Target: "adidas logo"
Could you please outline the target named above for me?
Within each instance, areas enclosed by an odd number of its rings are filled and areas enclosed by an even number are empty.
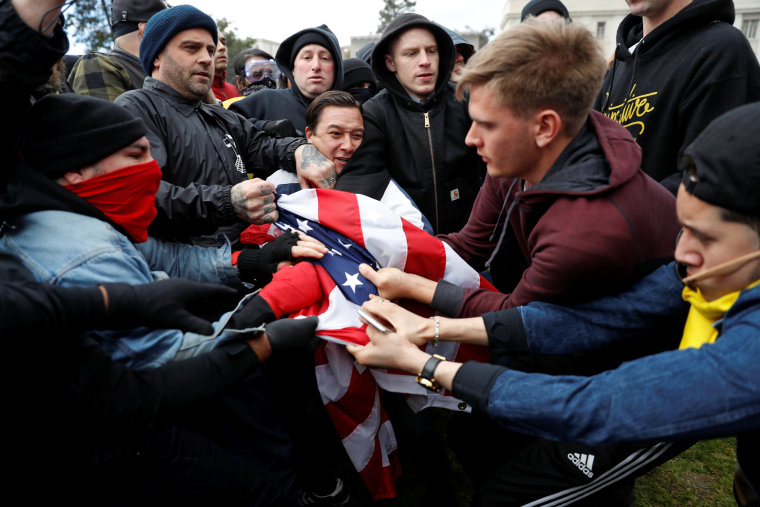
[[[581,454],[575,453],[568,453],[567,457],[572,463],[578,467],[581,472],[589,478],[593,478],[594,475],[592,471],[592,468],[594,460],[594,455]]]

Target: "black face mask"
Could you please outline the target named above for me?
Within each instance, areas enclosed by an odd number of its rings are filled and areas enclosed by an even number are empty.
[[[241,92],[242,96],[247,96],[259,90],[264,89],[274,89],[277,87],[276,82],[268,78],[264,78],[261,80],[253,83],[245,87]]]
[[[363,104],[368,100],[374,95],[370,88],[355,88],[347,91],[361,104]]]

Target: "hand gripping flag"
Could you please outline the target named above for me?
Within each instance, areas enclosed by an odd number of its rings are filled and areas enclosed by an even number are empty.
[[[457,410],[461,402],[444,391],[436,395],[416,383],[415,377],[399,371],[366,368],[355,362],[343,345],[347,343],[367,344],[368,339],[356,311],[377,289],[357,271],[362,261],[375,267],[394,267],[435,280],[443,279],[466,288],[492,287],[446,244],[401,218],[380,202],[362,195],[330,190],[304,190],[277,199],[280,217],[276,225],[283,230],[298,230],[322,241],[329,250],[323,259],[300,263],[275,275],[273,281],[261,290],[261,296],[269,302],[278,317],[289,312],[291,316],[319,315],[320,319],[316,334],[326,340],[315,353],[317,382],[323,402],[350,458],[375,499],[396,497],[395,480],[400,472],[393,429],[382,407],[380,389],[403,393],[414,410],[435,406]],[[487,350],[483,347],[465,347],[453,342],[442,342],[434,352],[456,360],[476,359],[487,360]]]

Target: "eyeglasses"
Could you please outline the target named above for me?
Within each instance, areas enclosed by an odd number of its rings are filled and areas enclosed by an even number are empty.
[[[282,73],[274,60],[250,60],[245,65],[246,77],[253,82],[257,82],[267,77],[274,80],[278,79]]]

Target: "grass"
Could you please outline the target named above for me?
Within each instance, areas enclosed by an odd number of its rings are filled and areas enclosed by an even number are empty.
[[[635,489],[638,506],[677,506],[688,505],[735,506],[732,490],[733,475],[736,464],[735,451],[735,438],[726,438],[699,442],[677,457],[656,468],[637,480]]]

